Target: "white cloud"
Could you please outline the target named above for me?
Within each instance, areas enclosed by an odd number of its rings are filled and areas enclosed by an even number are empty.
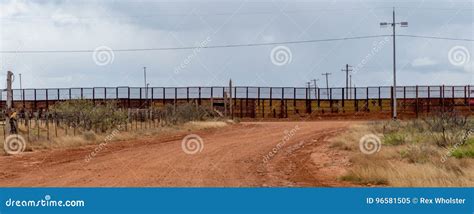
[[[411,63],[413,67],[417,67],[430,66],[438,64],[436,61],[428,57],[421,57],[423,58],[418,58],[412,61],[414,62]]]

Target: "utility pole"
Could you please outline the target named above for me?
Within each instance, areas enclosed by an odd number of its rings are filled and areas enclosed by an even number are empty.
[[[327,95],[328,100],[329,98],[329,89],[328,76],[332,74],[330,73],[326,72],[328,73],[324,73],[321,75],[324,75],[326,79],[326,83]]]
[[[12,108],[13,90],[12,92],[13,73],[10,71],[8,71],[7,74],[7,90],[6,88],[7,93],[6,108],[5,128],[5,133],[10,134],[11,129],[10,122],[10,116],[12,112]]]
[[[349,72],[353,70],[349,68],[353,67],[348,64],[347,63],[345,69],[340,70],[343,71],[347,72],[346,73],[346,99],[348,98],[349,92],[348,90],[350,85],[349,82],[348,77],[349,79]]]
[[[319,81],[319,79],[315,79],[311,80],[313,81],[315,89],[314,91],[315,95],[315,98],[317,98],[317,92],[316,91],[318,87],[317,85],[317,81]]]
[[[381,22],[380,25],[382,27],[386,27],[391,24],[393,33],[392,35],[393,41],[393,92],[392,90],[393,96],[393,119],[397,119],[397,101],[396,86],[397,88],[396,79],[396,25],[400,25],[402,27],[408,27],[408,22],[401,22],[397,23],[395,17],[395,8],[393,8],[392,18],[392,22]]]
[[[311,82],[306,82],[308,90],[308,98],[311,99],[311,92],[310,94],[311,88]]]
[[[349,88],[350,86],[349,90],[350,90],[349,94],[349,98],[352,99],[352,76],[350,73],[349,78]]]

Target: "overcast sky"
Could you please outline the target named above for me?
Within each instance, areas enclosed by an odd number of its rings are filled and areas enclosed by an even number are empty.
[[[148,80],[151,86],[225,86],[231,77],[238,86],[304,86],[307,81],[316,78],[321,80],[317,83],[325,86],[323,73],[330,72],[329,83],[332,87],[345,86],[345,74],[340,70],[347,64],[354,66],[353,81],[357,86],[392,85],[392,37],[380,37],[364,39],[292,44],[206,49],[198,47],[243,44],[271,43],[392,34],[391,28],[380,28],[379,22],[392,21],[392,7],[396,7],[397,21],[409,21],[408,28],[397,27],[397,34],[474,39],[474,5],[472,0],[418,1],[341,1],[337,0],[296,2],[292,1],[261,1],[257,3],[249,1],[108,1],[102,0],[40,1],[0,0],[0,73],[4,80],[7,70],[13,71],[17,77],[14,86],[19,88],[18,73],[22,74],[23,88],[43,87],[144,86],[143,67],[147,66]],[[474,83],[474,42],[405,37],[397,37],[398,85],[465,85]],[[62,53],[4,53],[10,51],[46,51],[81,50],[86,52]],[[126,49],[171,48],[176,47],[197,47],[183,50],[119,51]],[[0,87],[6,87],[3,79]]]

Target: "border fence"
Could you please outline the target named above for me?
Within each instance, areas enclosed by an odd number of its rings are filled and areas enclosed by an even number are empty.
[[[74,88],[13,89],[13,107],[17,110],[32,112],[44,112],[57,102],[74,99],[84,99],[91,100],[95,103],[100,104],[114,99],[121,108],[133,109],[138,108],[163,107],[167,105],[176,105],[192,102],[198,105],[208,106],[217,111],[221,111],[232,117],[253,118],[286,118],[298,116],[317,115],[321,116],[328,115],[354,115],[366,113],[378,114],[387,117],[391,115],[393,100],[393,87],[388,86],[374,87],[329,88],[277,87],[247,87],[237,86],[232,88],[226,87],[112,87]],[[396,89],[398,112],[401,116],[418,116],[425,113],[453,110],[470,113],[474,104],[474,89],[473,85],[459,86],[446,86],[400,86]],[[5,109],[6,92],[2,91],[0,106]]]

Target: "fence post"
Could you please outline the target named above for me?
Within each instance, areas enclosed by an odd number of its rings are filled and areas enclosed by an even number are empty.
[[[173,100],[174,104],[174,108],[176,109],[177,105],[177,89],[175,86],[174,91],[174,102]]]
[[[143,105],[142,104],[142,89],[143,88],[139,87],[139,106]]]
[[[286,103],[284,99],[284,87],[282,87],[282,91],[281,104],[280,113],[281,111],[281,118],[286,117],[287,112],[286,111],[287,107],[286,109]]]
[[[245,106],[246,104],[245,112],[245,116],[248,117],[248,103],[249,89],[250,88],[246,87],[246,102]]]
[[[431,89],[429,85],[428,88],[428,94],[427,92],[428,97],[427,112],[429,113],[430,112],[431,102],[431,98],[430,93],[431,95]]]
[[[317,88],[317,95],[318,93],[317,100],[317,105],[319,109],[320,107],[320,100],[321,102],[320,95],[320,88]]]
[[[403,97],[404,95],[403,104],[403,110],[406,111],[406,88],[404,85],[403,90]]]
[[[330,110],[332,114],[333,110],[333,105],[332,92],[332,88],[330,88],[329,93],[330,97],[329,95],[330,103],[330,109],[332,110]]]
[[[188,103],[189,101],[189,87],[186,87],[186,99]],[[224,89],[223,92],[224,94]]]
[[[467,104],[467,86],[464,86],[464,100],[466,106]]]
[[[127,105],[129,109],[130,107],[130,87],[128,87],[127,98]]]
[[[214,107],[213,93],[213,88],[211,85],[210,90],[211,88],[210,98],[211,106],[211,110],[215,109],[214,108],[213,105]]]
[[[418,118],[419,108],[419,99],[418,101],[419,93],[419,88],[417,84],[416,89],[416,93],[415,91],[416,95],[415,100],[416,104],[415,102],[416,117]]]
[[[296,112],[296,88],[293,88],[293,108],[294,106],[293,111],[295,114]]]
[[[381,88],[379,85],[378,90],[378,99],[380,110],[381,112],[383,109],[381,95]]]
[[[83,88],[80,88],[80,96],[82,100],[83,98]]]
[[[25,89],[22,89],[22,95],[23,107],[24,109],[26,105],[25,100]]]
[[[154,89],[152,86],[151,91],[151,100],[150,107],[153,106],[154,100]],[[153,121],[154,123],[154,120]]]
[[[49,100],[48,93],[48,89],[46,89],[46,109],[50,108],[49,107],[49,105],[48,100]]]
[[[263,99],[262,102],[261,107],[262,105],[262,118],[266,117],[265,116],[265,99]],[[260,95],[261,91],[259,86],[258,91],[258,96],[259,100],[261,97],[261,93]]]
[[[94,105],[95,103],[95,87],[93,87],[92,90],[92,98]]]
[[[34,111],[38,110],[37,109],[37,89],[34,89]]]
[[[309,113],[308,100],[308,88],[305,88],[305,101],[306,113]]]
[[[342,94],[342,100],[341,98],[342,101],[341,106],[342,104],[343,112],[345,112],[345,107],[344,109],[345,103],[344,104],[345,101],[345,96],[344,95],[348,96],[347,95],[346,93],[345,95],[345,88],[341,88]]]
[[[357,93],[357,89],[358,88],[354,87],[354,99],[355,111],[358,112],[358,106]]]
[[[201,103],[201,87],[198,87],[198,104],[200,107]],[[177,92],[176,95],[177,97]]]
[[[166,100],[165,102],[166,98],[166,89],[167,88],[163,87],[163,93],[162,91],[163,95],[162,93],[163,97],[162,95],[163,99],[162,101],[163,105],[166,105]]]
[[[73,99],[72,98],[72,90],[70,87],[68,91],[69,91],[69,100]]]
[[[272,87],[270,87],[270,94],[269,98],[270,110],[274,109],[272,107]]]
[[[444,102],[444,95],[445,97],[444,88],[445,88],[443,84],[443,86],[440,86],[440,100],[443,113],[445,111]]]
[[[366,87],[366,111],[369,112],[369,87]]]

